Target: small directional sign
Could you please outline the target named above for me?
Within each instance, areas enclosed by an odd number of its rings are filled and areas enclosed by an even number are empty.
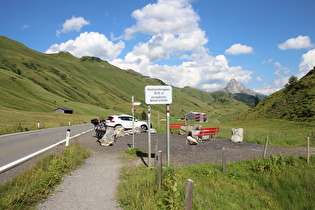
[[[141,103],[139,102],[133,102],[132,107],[135,108],[137,108],[135,107],[141,105]]]

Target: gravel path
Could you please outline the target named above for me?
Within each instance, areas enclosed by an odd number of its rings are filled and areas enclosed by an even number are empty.
[[[119,181],[119,170],[122,165],[115,155],[105,155],[94,153],[91,157],[87,159],[84,165],[72,173],[72,174],[65,177],[63,182],[55,189],[55,193],[50,196],[47,201],[37,206],[38,209],[52,209],[56,210],[75,209],[118,209],[115,194],[116,196],[116,188]]]
[[[36,209],[49,209],[53,210],[76,209],[119,209],[119,206],[116,200],[116,188],[119,182],[119,171],[123,164],[119,159],[122,150],[117,148],[113,150],[114,147],[102,147],[96,142],[96,138],[93,136],[94,132],[90,132],[75,139],[75,141],[80,144],[89,148],[92,154],[81,167],[63,178],[63,182],[57,187],[52,195],[48,197],[46,201],[38,205]]]

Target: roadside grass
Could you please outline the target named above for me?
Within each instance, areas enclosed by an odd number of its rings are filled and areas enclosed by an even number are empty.
[[[274,146],[289,147],[306,147],[306,138],[315,139],[315,122],[297,122],[282,120],[268,119],[270,120],[241,121],[233,122],[226,122],[222,123],[220,131],[219,136],[225,138],[231,138],[231,132],[232,128],[243,128],[244,132],[244,141],[254,143],[260,144],[264,144],[267,137],[269,138],[269,144]]]
[[[43,112],[32,112],[16,110],[6,109],[1,109],[0,116],[0,135],[6,134],[13,133],[28,131],[32,130],[49,128],[56,127],[72,125],[86,123],[91,123],[90,120],[96,117],[94,116],[89,116],[74,114],[47,113]],[[38,122],[40,127],[38,129]]]
[[[122,208],[127,209],[185,209],[185,187],[187,179],[192,179],[194,183],[193,209],[315,209],[315,156],[311,156],[311,164],[307,165],[305,157],[283,156],[273,156],[266,159],[260,159],[241,161],[227,164],[225,173],[222,172],[222,165],[213,163],[203,163],[195,165],[183,167],[170,166],[163,168],[163,184],[162,189],[158,189],[157,178],[157,169],[150,170],[146,167],[142,166],[138,167],[124,167],[121,173],[121,177],[122,181],[118,188],[119,192],[118,198]]]
[[[35,204],[46,198],[50,192],[52,192],[56,186],[60,183],[63,176],[70,173],[86,160],[86,158],[90,156],[90,152],[86,148],[75,144],[73,144],[62,151],[62,155],[52,154],[49,155],[37,162],[35,166],[25,171],[25,172],[0,186],[0,209],[33,209]]]

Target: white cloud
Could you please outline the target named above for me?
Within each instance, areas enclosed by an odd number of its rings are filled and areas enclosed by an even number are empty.
[[[205,46],[208,41],[204,31],[199,28],[198,22],[200,18],[193,9],[189,0],[159,0],[154,4],[149,4],[141,9],[135,10],[132,14],[136,21],[134,25],[126,29],[122,35],[115,39],[123,38],[127,40],[134,38],[133,43],[138,41],[132,50],[123,57],[118,57],[124,48],[124,42],[120,41],[115,44],[107,39],[103,34],[92,32],[81,33],[75,40],[70,40],[64,43],[52,45],[46,52],[49,53],[55,53],[61,51],[67,51],[78,57],[87,55],[94,56],[109,60],[112,64],[124,69],[132,69],[150,77],[161,79],[168,84],[180,87],[189,86],[204,89],[209,89],[216,90],[223,87],[232,79],[245,83],[249,81],[253,72],[244,69],[240,66],[233,67],[229,66],[229,62],[224,55],[211,56],[208,49]],[[139,33],[146,35],[148,40],[144,41],[139,41],[135,37]],[[114,38],[113,33],[110,37]],[[172,63],[175,59],[176,64]]]
[[[302,55],[301,60],[301,62],[299,66],[299,72],[297,76],[299,78],[303,77],[306,74],[312,69],[314,68],[315,64],[315,49],[308,51],[307,53]]]
[[[71,19],[67,19],[60,30],[57,30],[57,36],[58,36],[62,33],[68,33],[72,31],[80,31],[83,26],[91,24],[82,17],[78,17],[72,16],[72,18]]]
[[[263,61],[262,64],[269,63],[273,62],[272,61],[271,57],[270,59],[266,60]]]
[[[152,77],[161,79],[168,84],[179,87],[190,86],[202,89],[209,89],[216,90],[225,86],[231,79],[235,79],[240,82],[246,82],[250,80],[252,72],[247,70],[243,70],[241,66],[235,67],[230,67],[228,61],[224,55],[210,56],[208,50],[205,45],[208,41],[205,35],[205,32],[200,29],[198,24],[199,18],[188,1],[168,0],[160,0],[155,4],[149,4],[143,8],[134,11],[132,15],[136,20],[135,25],[126,29],[123,35],[124,39],[130,39],[135,38],[136,33],[143,33],[152,37],[146,42],[139,43],[123,58],[115,59],[110,62],[123,69],[133,69],[145,75]],[[173,65],[168,64],[160,65],[156,64],[161,61],[165,63],[174,58],[178,60],[182,60],[181,64]]]
[[[176,35],[184,33],[189,33],[194,30],[199,28],[197,21],[200,19],[191,6],[187,0],[160,0],[155,4],[149,4],[141,9],[136,10],[132,13],[132,17],[138,22],[133,26],[126,29],[124,35],[125,39],[132,39],[135,33],[139,33],[151,35],[161,34],[166,33],[170,33]]]
[[[275,92],[280,90],[281,88],[272,87],[271,85],[264,84],[263,88],[257,88],[253,90],[255,91],[262,94],[267,95],[269,95]]]
[[[264,87],[259,89],[255,89],[256,92],[262,93],[268,95],[279,90],[283,88],[288,81],[291,75],[288,74],[291,72],[291,70],[283,66],[278,62],[274,62],[274,66],[276,70],[274,73],[276,77],[273,81],[273,86],[268,85],[264,84],[266,85]],[[307,74],[310,70],[314,68],[315,64],[315,49],[313,49],[302,55],[301,60],[301,62],[299,68],[299,73],[296,75],[299,79]]]
[[[275,62],[274,64],[274,68],[277,70],[273,73],[277,76],[276,77],[273,81],[274,85],[273,89],[279,89],[283,88],[288,81],[289,77],[291,77],[287,75],[292,71],[290,69],[281,65],[280,62]]]
[[[254,49],[252,47],[245,45],[239,44],[239,43],[237,44],[233,44],[230,48],[225,51],[225,54],[239,55],[240,54],[250,54],[254,52]]]
[[[279,72],[283,72],[284,74],[288,74],[292,71],[290,69],[281,65],[280,62],[275,62],[274,65],[274,67],[278,70],[274,73],[277,75],[282,74]]]
[[[111,59],[115,59],[121,52],[124,49],[125,45],[123,41],[120,41],[116,44],[108,40],[105,35],[94,32],[84,32],[86,33],[81,33],[79,37],[74,40],[70,40],[64,43],[52,45],[45,53],[57,53],[60,51],[66,51],[72,54],[77,57],[88,56],[93,56],[98,57],[104,60]]]
[[[198,88],[203,89],[209,89],[216,90],[219,88],[223,88],[231,79],[235,79],[240,82],[248,82],[251,78],[252,71],[244,70],[240,67],[229,67],[228,62],[224,55],[219,55],[215,57],[209,55],[205,55],[202,59],[191,61],[182,62],[180,65],[175,66],[165,65],[149,64],[149,60],[144,56],[135,56],[131,53],[129,53],[124,60],[120,59],[114,59],[111,63],[124,69],[128,69],[131,68],[138,71],[143,74],[152,77],[161,79],[168,84],[170,84],[179,87],[189,86]]]
[[[292,38],[287,40],[283,43],[278,45],[278,47],[280,50],[284,50],[295,49],[295,50],[302,49],[310,48],[314,47],[314,44],[311,43],[310,38],[309,36],[301,36],[301,35],[296,38]]]

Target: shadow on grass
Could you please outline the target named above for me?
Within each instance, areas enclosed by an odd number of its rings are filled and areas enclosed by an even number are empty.
[[[148,153],[147,153],[140,151],[136,151],[136,156],[140,158],[144,165],[148,167],[148,164],[145,160],[145,158],[148,158]],[[151,153],[151,158],[155,158],[155,153]],[[130,144],[127,145],[131,148],[132,148],[132,145]]]

